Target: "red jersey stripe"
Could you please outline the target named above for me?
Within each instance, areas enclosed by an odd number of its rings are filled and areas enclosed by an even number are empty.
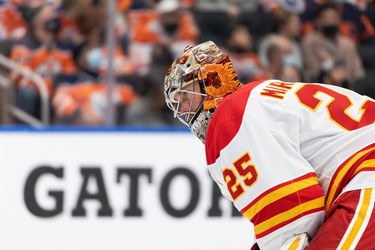
[[[371,165],[367,160],[371,159],[375,159],[375,144],[372,144],[354,154],[338,167],[333,176],[329,185],[327,192],[325,204],[327,211],[332,203],[338,196],[342,191],[343,189],[356,174],[361,171],[375,171],[375,166]]]
[[[243,209],[241,211],[254,225],[254,230],[258,237],[262,237],[276,230],[282,226],[292,222],[296,220],[304,215],[324,210],[324,195],[316,177],[315,173],[309,173],[289,181],[278,185],[270,189],[263,193]]]
[[[319,184],[315,184],[315,185],[302,189],[285,196],[281,193],[279,199],[267,205],[261,210],[250,218],[246,216],[248,218],[249,218],[254,225],[260,224],[280,214],[290,210],[299,205],[310,201],[317,198],[323,197],[323,193]],[[292,189],[294,188],[289,188]]]
[[[295,216],[289,219],[287,219],[280,223],[272,227],[269,227],[268,229],[261,232],[260,232],[255,228],[254,227],[255,233],[255,235],[257,239],[261,238],[277,230],[294,221],[295,221],[300,218],[306,216],[310,214],[316,213],[324,210],[324,205],[322,206],[319,205],[324,202],[324,198],[323,197],[316,200],[311,201],[318,204],[314,209],[312,205],[315,205],[312,203],[308,204],[309,210],[307,210],[300,214],[296,213],[294,214]],[[280,215],[283,216],[285,215]]]
[[[301,188],[299,189],[305,188],[309,186],[315,185],[318,181],[315,173],[312,172],[280,184],[273,187],[269,189],[260,195],[245,207],[241,210],[241,213],[247,213],[247,211],[253,207],[254,207],[258,206],[255,204],[259,203],[264,200],[271,200],[270,196],[273,195],[278,192],[284,188],[285,190],[280,192],[284,193],[284,196],[291,193],[290,191],[290,186],[293,185],[303,184]],[[299,191],[294,188],[294,192]],[[277,198],[277,195],[275,199],[274,202]],[[269,204],[270,202],[266,203]],[[256,214],[257,212],[253,213]]]

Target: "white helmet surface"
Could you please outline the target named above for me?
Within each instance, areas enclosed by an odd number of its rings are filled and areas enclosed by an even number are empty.
[[[223,53],[211,40],[204,43],[193,46],[186,47],[181,57],[174,61],[169,69],[165,78],[164,87],[164,93],[167,105],[174,113],[174,116],[178,118],[184,124],[188,126],[196,136],[204,142],[208,124],[215,110],[225,96],[237,90],[241,85],[238,79],[232,64],[227,54]]]

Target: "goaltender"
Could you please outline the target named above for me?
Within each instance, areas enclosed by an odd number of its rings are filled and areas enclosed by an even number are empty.
[[[373,249],[373,236],[375,232],[375,100],[340,87],[313,83],[287,82],[276,80],[269,80],[244,84],[240,83],[228,55],[222,52],[211,40],[198,45],[187,47],[183,53],[171,66],[166,75],[164,91],[167,105],[181,122],[187,125],[196,136],[205,144],[206,158],[209,172],[225,197],[232,201],[238,210],[253,224],[256,240],[253,249]]]

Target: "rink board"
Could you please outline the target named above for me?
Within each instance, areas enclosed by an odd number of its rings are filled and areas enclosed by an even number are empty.
[[[0,249],[16,250],[70,250],[75,249],[86,250],[169,250],[200,250],[249,249],[253,242],[251,225],[246,219],[233,213],[233,206],[218,194],[206,168],[204,154],[204,146],[188,132],[171,130],[135,130],[121,129],[97,130],[47,129],[42,131],[15,129],[2,129],[0,133],[0,196],[1,200],[0,231],[1,238]]]

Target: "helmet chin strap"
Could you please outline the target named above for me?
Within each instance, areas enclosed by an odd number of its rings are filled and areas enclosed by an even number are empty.
[[[197,117],[193,123],[190,128],[194,135],[195,134],[204,144],[205,142],[206,134],[208,126],[209,123],[214,113],[208,110],[202,110]]]

